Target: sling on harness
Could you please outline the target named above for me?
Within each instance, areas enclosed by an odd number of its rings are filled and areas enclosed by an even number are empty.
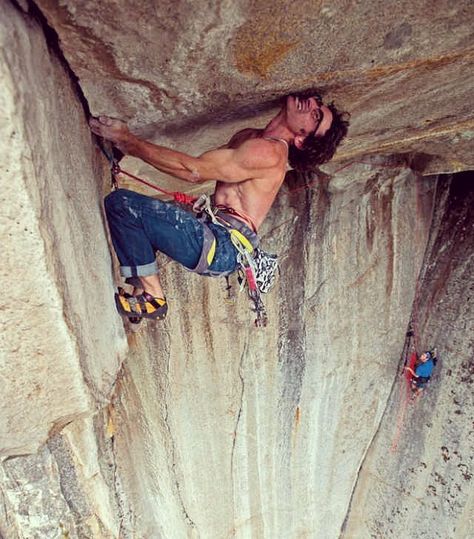
[[[226,276],[231,272],[221,273],[214,273],[208,269],[214,257],[216,248],[216,241],[212,232],[206,224],[207,220],[226,228],[229,232],[231,240],[238,253],[237,259],[240,267],[241,283],[246,282],[249,296],[252,300],[257,317],[255,323],[257,327],[265,327],[268,322],[266,310],[261,297],[261,293],[266,293],[271,289],[274,283],[278,266],[277,256],[269,254],[259,248],[259,239],[257,235],[246,223],[235,217],[236,211],[225,207],[212,208],[209,196],[203,194],[194,205],[193,210],[201,215],[204,228],[204,236],[203,247],[199,261],[193,271],[207,276]]]

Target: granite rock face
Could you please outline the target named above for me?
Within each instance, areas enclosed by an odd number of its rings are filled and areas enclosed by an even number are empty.
[[[2,501],[0,512],[0,534],[4,537],[57,537],[62,527],[72,532],[76,525],[63,491],[74,477],[85,477],[83,485],[71,494],[79,504],[87,488],[92,492],[91,515],[98,513],[106,528],[118,529],[116,511],[110,509],[115,493],[100,472],[98,449],[102,435],[94,433],[93,418],[102,416],[110,401],[119,368],[126,354],[126,341],[121,322],[110,315],[114,307],[109,291],[113,284],[111,264],[101,211],[103,165],[92,143],[83,110],[69,77],[56,57],[48,50],[42,28],[16,10],[7,1],[1,23],[0,65],[2,84],[0,99],[2,157],[0,164],[2,210],[0,219],[3,259],[0,271],[2,287],[0,372],[2,403],[0,418],[0,458],[5,459],[2,469]],[[67,431],[76,433],[71,442],[58,444]]]
[[[248,126],[250,116],[262,126],[273,113],[276,100],[289,92],[314,87],[353,115],[350,136],[339,153],[339,159],[356,159],[367,154],[422,153],[423,167],[432,172],[447,172],[473,168],[472,142],[474,135],[474,121],[471,104],[474,100],[474,45],[472,35],[474,4],[469,0],[418,0],[414,2],[349,2],[337,0],[328,4],[306,0],[295,2],[246,0],[238,2],[201,0],[189,2],[162,1],[118,2],[108,0],[98,3],[87,0],[40,0],[36,2],[59,37],[61,49],[80,82],[93,114],[108,114],[126,119],[142,134],[192,152],[199,152],[223,141],[240,127]]]
[[[5,261],[0,271],[2,286],[0,454],[0,537],[182,538],[186,537],[339,538],[393,537],[466,539],[473,535],[472,379],[473,191],[470,174],[450,177],[422,176],[419,171],[464,169],[471,163],[470,120],[472,45],[468,37],[471,4],[459,1],[456,6],[434,3],[399,4],[400,13],[380,5],[377,15],[361,4],[342,14],[342,2],[309,10],[306,1],[283,8],[279,2],[268,8],[256,3],[138,3],[41,2],[6,4],[0,24],[0,108],[2,207],[0,222]],[[266,300],[271,325],[256,331],[244,294],[229,299],[224,280],[196,277],[159,255],[171,315],[162,325],[144,321],[136,332],[115,314],[112,292],[117,276],[100,205],[108,182],[106,166],[87,129],[85,109],[128,117],[141,132],[196,153],[220,141],[256,112],[260,123],[270,116],[276,95],[317,84],[354,113],[352,134],[338,156],[355,162],[332,163],[312,179],[289,175],[261,232],[265,246],[281,256],[281,274],[277,287]],[[436,344],[441,358],[428,391],[415,405],[405,405],[401,374],[406,329],[415,313],[417,349]],[[318,36],[337,29],[339,45]],[[420,128],[429,109],[433,126]],[[318,71],[307,73],[312,58],[318,59]]]
[[[435,208],[419,297],[416,303],[416,320],[421,338],[418,346],[428,348],[437,344],[439,358],[430,387],[420,400],[407,405],[404,383],[396,385],[380,429],[362,465],[343,537],[400,537],[400,529],[405,530],[406,537],[419,537],[464,539],[472,536],[474,531],[473,473],[474,469],[474,405],[472,387],[474,380],[474,307],[473,302],[474,280],[474,217],[472,209],[474,201],[473,175],[465,173],[438,183]],[[393,448],[387,459],[387,446]]]
[[[252,317],[242,296],[235,305],[227,304],[223,281],[205,281],[166,264],[164,275],[172,315],[163,326],[140,330],[126,366],[128,383],[116,410],[121,420],[116,439],[117,457],[124,465],[133,460],[136,468],[125,490],[133,494],[132,507],[147,507],[134,522],[150,536],[183,536],[194,533],[204,537],[338,537],[347,510],[359,466],[382,418],[397,372],[400,354],[427,237],[435,182],[396,168],[356,165],[326,182],[319,183],[310,190],[281,194],[262,237],[269,248],[282,254],[282,273],[277,290],[268,301],[270,326],[261,332],[252,327]],[[168,518],[153,510],[153,506],[162,508]]]

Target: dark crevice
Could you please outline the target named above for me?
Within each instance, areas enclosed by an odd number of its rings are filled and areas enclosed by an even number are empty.
[[[60,41],[58,34],[49,24],[45,16],[33,0],[24,0],[28,6],[28,10],[27,14],[16,0],[10,0],[11,4],[26,17],[29,17],[39,25],[43,31],[48,49],[52,56],[56,57],[70,79],[73,90],[84,111],[87,120],[90,116],[90,110],[89,105],[80,85],[78,78],[72,69],[61,48]]]
[[[243,401],[245,389],[245,384],[242,372],[242,367],[244,359],[248,353],[248,341],[244,347],[243,351],[240,358],[239,367],[238,373],[241,384],[240,400],[240,404],[236,419],[234,430],[234,434],[232,446],[231,457],[230,462],[231,470],[231,477],[232,477],[234,465],[233,464],[234,460],[234,456],[236,445],[236,439],[243,408]]]
[[[122,539],[128,539],[133,536],[132,529],[133,512],[128,503],[122,486],[117,456],[118,456],[117,443],[115,433],[112,433],[108,441],[110,464],[109,464],[112,477],[113,492],[115,496],[115,500],[118,511],[119,529],[119,533],[118,537]],[[107,420],[114,422],[113,414],[119,402],[122,391],[122,385],[126,375],[125,364],[122,363],[112,387],[107,410]]]
[[[234,489],[234,459],[236,446],[237,434],[242,414],[243,406],[243,402],[245,390],[245,385],[244,378],[242,372],[243,361],[247,355],[248,351],[248,340],[247,340],[240,358],[238,372],[239,377],[241,384],[240,401],[239,410],[238,410],[234,428],[232,445],[230,461],[230,475],[233,491]],[[235,514],[235,503],[233,503],[233,521],[235,522],[236,515]]]
[[[345,530],[352,510],[353,499],[359,483],[359,479],[370,451],[381,430],[387,415],[387,412],[396,397],[396,389],[400,383],[404,383],[401,379],[406,358],[407,347],[409,342],[407,338],[408,334],[414,327],[414,318],[420,293],[425,277],[429,260],[429,256],[433,242],[432,233],[434,222],[436,205],[438,197],[438,187],[437,182],[432,194],[432,205],[431,214],[429,220],[429,230],[426,239],[424,252],[422,257],[417,279],[415,285],[415,292],[409,320],[407,324],[407,332],[399,362],[399,365],[395,376],[387,399],[376,430],[368,443],[364,454],[359,465],[356,476],[350,496],[345,517],[340,530],[339,539],[343,539]],[[418,339],[414,336],[415,342]],[[436,182],[440,180],[437,177]]]

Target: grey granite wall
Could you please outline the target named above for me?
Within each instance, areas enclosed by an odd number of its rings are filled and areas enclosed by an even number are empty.
[[[329,166],[303,190],[288,182],[281,192],[261,233],[266,247],[280,254],[282,271],[277,287],[267,299],[270,327],[257,331],[244,294],[228,300],[224,281],[200,278],[159,257],[171,310],[164,324],[144,323],[135,332],[115,314],[112,292],[117,280],[100,206],[108,173],[87,129],[84,98],[113,113],[112,102],[127,116],[135,115],[160,142],[174,141],[197,152],[219,140],[256,111],[262,123],[272,110],[274,95],[309,84],[306,74],[291,86],[278,66],[290,49],[269,47],[249,65],[253,20],[260,21],[251,2],[237,9],[224,2],[203,37],[176,45],[173,73],[177,76],[192,59],[228,31],[227,14],[233,13],[235,68],[255,90],[245,90],[230,113],[228,90],[213,94],[202,81],[192,93],[198,75],[185,74],[191,87],[177,86],[159,102],[154,82],[145,82],[152,62],[133,61],[135,52],[114,54],[120,40],[106,23],[118,15],[125,41],[150,45],[140,52],[153,57],[153,45],[134,32],[148,28],[160,46],[158,7],[141,4],[132,12],[125,4],[112,13],[110,4],[39,2],[60,41],[45,41],[43,20],[5,1],[1,27],[1,233],[4,258],[0,273],[3,290],[1,307],[0,534],[6,538],[37,537],[175,537],[352,538],[381,537],[469,537],[472,533],[472,396],[468,389],[472,376],[472,192],[468,176],[450,179],[419,176],[406,166],[407,159],[376,157]],[[413,96],[433,65],[448,94],[455,84],[465,101],[472,88],[465,82],[472,57],[466,35],[468,6],[461,3],[433,23],[440,32],[450,20],[459,40],[446,51],[440,43],[432,58],[410,57],[410,48],[428,38],[425,26],[414,38],[406,24],[385,33],[381,72],[372,66],[360,72],[360,87],[350,69],[320,78],[355,114],[353,134],[341,156],[376,152],[409,151],[416,169],[436,161],[412,153],[440,146],[443,136],[455,137],[456,160],[432,150],[451,171],[469,165],[470,120],[465,110],[433,93],[430,109],[438,111],[431,131],[417,132],[422,116],[412,117],[406,101],[393,99],[409,76]],[[437,343],[441,359],[429,392],[407,412],[397,452],[389,453],[399,410],[400,356],[421,270],[421,300],[417,305],[420,346]],[[385,136],[377,135],[376,123],[396,116],[407,120]],[[194,26],[179,12],[176,31],[202,29],[206,13],[197,13]],[[180,120],[157,126],[173,102]],[[63,51],[80,80],[76,84],[60,59]],[[385,100],[399,104],[386,115],[375,105]],[[223,115],[215,130],[205,130],[218,111]],[[335,21],[338,16],[323,6],[320,15]],[[293,22],[302,14],[296,6],[288,15]],[[102,71],[104,57],[118,67]],[[142,102],[153,95],[147,109]]]

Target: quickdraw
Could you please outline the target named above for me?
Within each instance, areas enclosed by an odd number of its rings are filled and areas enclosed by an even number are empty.
[[[243,284],[245,278],[247,286],[248,294],[253,303],[253,309],[256,314],[255,322],[256,327],[266,327],[268,323],[268,318],[265,306],[262,299],[260,291],[257,285],[254,262],[252,256],[253,248],[250,252],[240,240],[239,237],[231,232],[231,240],[239,253],[238,260],[241,270],[245,277],[240,277]]]
[[[121,170],[120,168],[118,159],[114,156],[114,148],[113,144],[103,138],[99,146],[106,157],[110,164],[111,176],[111,186],[112,190],[118,190],[118,184],[117,177]]]
[[[240,221],[238,221],[230,215],[221,216],[222,208],[217,208],[217,211],[212,208],[209,195],[201,195],[197,201],[193,204],[193,210],[197,213],[205,213],[210,220],[214,223],[225,228],[229,231],[231,240],[238,253],[237,259],[240,267],[240,278],[241,288],[247,284],[247,288],[248,294],[253,303],[253,310],[256,314],[255,323],[256,327],[265,327],[268,323],[268,317],[266,311],[257,282],[253,257],[256,246],[258,240],[255,234],[253,238],[255,245],[239,230],[234,225],[240,226]],[[204,241],[203,253],[212,248],[212,244],[209,248]],[[241,224],[250,231],[250,229],[243,223]]]

